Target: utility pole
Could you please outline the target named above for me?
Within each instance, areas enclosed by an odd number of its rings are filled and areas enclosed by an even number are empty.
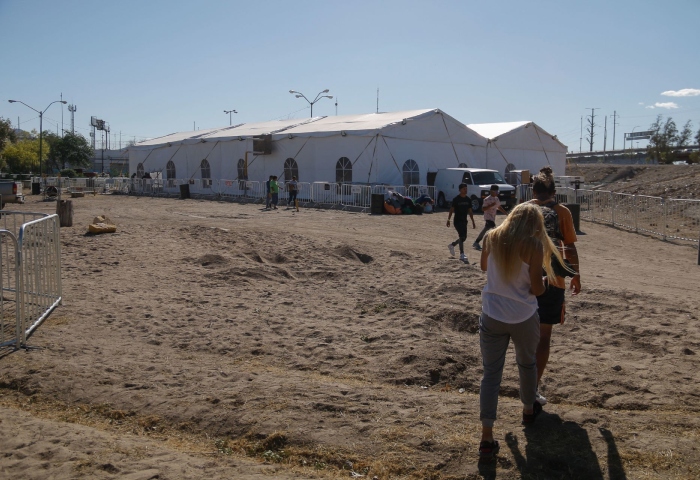
[[[583,152],[582,151],[582,141],[583,123],[583,116],[581,116],[581,120],[580,135],[580,144],[579,153]]]
[[[68,104],[68,109],[71,113],[71,133],[74,134],[74,114],[77,109],[75,105],[70,104],[69,106]]]
[[[589,135],[588,140],[590,148],[590,152],[593,152],[594,137],[595,117],[594,113],[595,109],[600,107],[591,108],[592,112],[591,116],[587,116],[588,124],[587,131]]]
[[[607,116],[605,116],[604,127],[604,143],[603,158],[603,162],[607,161],[606,160],[606,152],[607,132]]]
[[[62,93],[60,94],[61,104],[61,137],[63,137],[64,133],[64,129],[63,112]]]
[[[337,117],[338,113],[338,98],[336,95],[335,110],[335,114]]]
[[[613,152],[615,149],[615,142],[616,128],[615,128],[617,124],[616,120],[617,114],[616,116],[616,111],[614,111],[613,118]]]

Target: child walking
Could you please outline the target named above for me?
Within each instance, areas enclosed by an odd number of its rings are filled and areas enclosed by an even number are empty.
[[[480,262],[482,270],[487,272],[487,282],[482,294],[482,313],[480,319],[480,345],[484,371],[480,391],[480,418],[482,425],[482,434],[479,451],[480,458],[492,458],[499,450],[499,445],[493,435],[493,428],[497,415],[498,397],[507,348],[511,339],[514,345],[520,383],[520,399],[523,405],[523,425],[531,424],[542,410],[542,405],[535,401],[537,385],[536,353],[540,331],[536,296],[544,293],[543,267],[550,282],[555,277],[551,264],[552,253],[559,258],[559,253],[547,235],[540,208],[532,204],[524,203],[514,208],[501,225],[491,230],[485,238]]]

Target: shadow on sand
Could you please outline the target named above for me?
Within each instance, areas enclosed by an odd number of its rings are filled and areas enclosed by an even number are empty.
[[[571,479],[600,480],[607,478],[614,480],[623,480],[627,479],[612,432],[601,427],[599,431],[607,445],[607,476],[603,474],[598,458],[592,447],[587,430],[574,422],[564,421],[557,415],[543,413],[534,425],[523,429],[526,444],[522,446],[513,432],[505,435],[505,445],[501,445],[502,450],[507,447],[513,456],[516,467],[520,473],[522,479]],[[479,462],[479,473],[486,479],[496,479],[498,467],[510,469],[514,466],[506,459],[500,457],[495,460]]]

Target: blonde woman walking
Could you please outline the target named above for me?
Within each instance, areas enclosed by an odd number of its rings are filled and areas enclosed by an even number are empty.
[[[493,428],[497,415],[498,397],[507,348],[511,339],[514,345],[520,380],[520,399],[523,405],[523,425],[530,425],[542,410],[542,405],[536,402],[537,380],[536,354],[540,331],[537,296],[544,292],[543,267],[550,282],[555,276],[551,263],[553,254],[561,261],[560,254],[547,235],[542,214],[536,205],[526,203],[516,206],[501,225],[491,230],[485,238],[481,258],[481,269],[487,272],[487,282],[482,294],[482,312],[480,320],[480,345],[484,371],[480,391],[480,419],[482,423],[482,434],[479,452],[481,458],[492,458],[499,450],[499,445],[493,435]]]

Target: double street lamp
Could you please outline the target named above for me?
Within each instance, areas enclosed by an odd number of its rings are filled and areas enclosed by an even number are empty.
[[[226,114],[229,114],[230,120],[230,127],[232,124],[232,113],[239,113],[234,109],[232,110],[224,110],[225,115]]]
[[[40,120],[39,157],[39,175],[41,178],[42,172],[42,154],[43,132],[43,115],[48,109],[52,104],[57,103],[67,104],[67,101],[59,100],[51,102],[43,111],[39,111],[21,101],[13,100],[8,100],[9,103],[20,103],[31,109],[39,114]]]
[[[326,89],[317,94],[316,98],[312,102],[300,92],[291,89],[288,93],[295,94],[296,98],[303,98],[310,104],[311,110],[311,117],[313,117],[313,105],[321,99],[326,98],[332,99],[334,96],[327,95],[323,95],[330,91]]]

